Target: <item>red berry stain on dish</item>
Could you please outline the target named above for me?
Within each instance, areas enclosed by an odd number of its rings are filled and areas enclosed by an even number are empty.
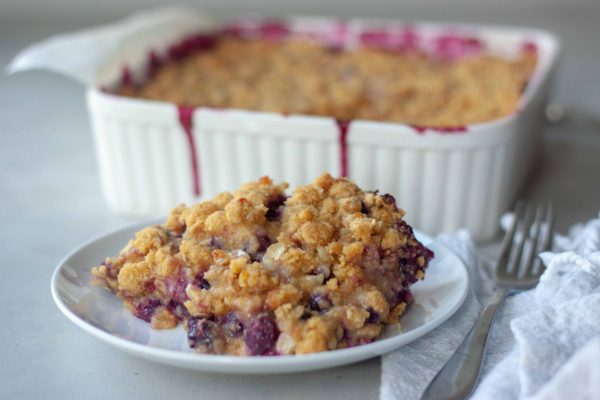
[[[290,34],[290,30],[287,24],[281,22],[275,21],[268,21],[270,22],[265,22],[259,25],[257,31],[261,38],[277,41],[284,38]]]
[[[536,43],[529,41],[527,41],[523,43],[522,47],[522,51],[523,53],[536,54],[538,53],[538,47]]]
[[[215,41],[215,35],[198,34],[189,36],[178,42],[170,46],[166,52],[171,60],[179,60],[187,56],[193,52],[210,49],[213,45]]]
[[[419,35],[410,27],[406,27],[398,36],[397,34],[397,39],[394,43],[394,48],[398,51],[416,51],[421,47]]]
[[[130,86],[134,84],[133,76],[129,67],[127,66],[123,66],[121,70],[121,75],[120,84],[123,86]]]
[[[179,121],[187,138],[192,170],[193,186],[194,196],[200,196],[201,192],[201,188],[199,168],[197,153],[193,131],[193,118],[194,108],[182,105],[178,105]]]
[[[360,33],[359,38],[360,44],[367,47],[390,48],[390,33],[385,30],[368,30]]]
[[[479,39],[456,34],[447,34],[437,37],[435,40],[435,55],[442,59],[453,61],[469,56],[477,55],[483,51],[483,45]]]
[[[417,133],[422,134],[429,130],[434,132],[447,134],[460,133],[464,133],[468,131],[467,126],[445,127],[435,127],[415,125],[410,125]]]
[[[323,39],[321,41],[325,42],[332,51],[339,51],[343,50],[346,46],[346,39],[348,31],[348,26],[346,22],[340,21],[335,25],[333,30]]]
[[[407,27],[399,31],[397,30],[370,30],[362,32],[359,37],[360,42],[363,46],[387,49],[398,52],[405,52],[418,50],[421,46],[419,35],[411,27]]]
[[[348,147],[347,138],[351,121],[336,120],[337,125],[339,133],[338,138],[340,153],[340,176],[344,177],[348,177]]]
[[[147,79],[153,76],[155,72],[159,69],[162,64],[162,60],[156,52],[151,50],[148,54],[147,61]]]

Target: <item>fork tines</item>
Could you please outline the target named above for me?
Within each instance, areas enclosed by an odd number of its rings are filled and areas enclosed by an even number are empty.
[[[496,278],[499,285],[508,287],[523,288],[530,287],[536,284],[543,271],[542,265],[536,257],[538,253],[550,249],[552,243],[554,214],[552,204],[545,205],[540,204],[536,206],[519,201],[516,207],[512,223],[505,236],[496,268]]]

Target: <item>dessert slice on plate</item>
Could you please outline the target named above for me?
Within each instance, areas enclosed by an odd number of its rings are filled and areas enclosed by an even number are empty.
[[[396,323],[412,301],[410,286],[423,277],[434,253],[417,241],[410,226],[403,220],[404,212],[397,207],[393,196],[364,191],[345,178],[335,179],[325,173],[309,185],[298,187],[289,197],[285,193],[288,184],[275,184],[267,177],[243,185],[236,192],[219,194],[214,198],[189,207],[182,205],[172,210],[165,224],[147,227],[139,231],[120,253],[92,269],[93,282],[114,292],[136,316],[150,323],[154,329],[174,328],[181,321],[187,332],[189,345],[201,353],[241,355],[270,355],[311,353],[355,346],[371,342],[380,336],[385,325]]]

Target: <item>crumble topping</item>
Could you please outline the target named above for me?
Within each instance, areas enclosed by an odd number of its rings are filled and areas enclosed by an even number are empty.
[[[220,194],[211,200],[189,206],[181,205],[172,210],[165,224],[147,227],[139,231],[120,253],[92,269],[93,282],[115,293],[137,317],[150,323],[155,330],[173,328],[182,320],[191,347],[203,353],[246,355],[302,354],[336,349],[368,343],[379,337],[385,324],[395,324],[412,301],[410,285],[423,278],[428,263],[434,254],[415,239],[412,229],[403,221],[404,211],[396,207],[393,196],[363,191],[349,180],[324,174],[308,185],[299,187],[288,198],[285,193],[288,184],[275,184],[267,177],[242,185],[237,192]]]
[[[217,38],[212,46],[160,65],[149,79],[141,85],[125,84],[119,89],[118,94],[146,99],[165,101],[192,107],[233,108],[283,113],[331,116],[341,120],[363,119],[404,123],[420,126],[443,127],[455,127],[498,119],[513,112],[536,64],[536,52],[525,51],[516,59],[506,59],[479,51],[457,58],[439,58],[417,50],[400,52],[373,47],[364,47],[354,50],[333,50],[319,44],[293,37],[279,41],[222,36]]]

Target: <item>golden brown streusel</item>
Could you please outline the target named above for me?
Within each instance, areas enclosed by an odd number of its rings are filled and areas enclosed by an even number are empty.
[[[171,61],[160,67],[150,79],[140,86],[126,85],[119,89],[119,94],[147,99],[165,101],[195,107],[234,108],[283,113],[332,116],[341,120],[362,119],[398,122],[422,126],[453,127],[494,120],[513,112],[536,64],[536,55],[528,51],[514,59],[507,59],[484,53],[453,60],[443,60],[417,51],[400,53],[376,48],[361,48],[357,50],[334,52],[320,45],[297,39],[278,42],[261,39],[248,39],[221,37],[212,49],[194,53],[179,61]]]
[[[141,229],[117,257],[109,258],[92,270],[94,282],[116,293],[136,316],[149,322],[156,329],[172,328],[183,320],[190,346],[201,352],[244,355],[300,354],[355,346],[375,340],[386,324],[396,323],[412,299],[409,286],[424,276],[424,271],[434,254],[416,240],[411,229],[403,220],[404,211],[398,209],[392,196],[363,191],[349,180],[324,174],[309,185],[298,187],[289,198],[283,193],[288,184],[275,184],[267,177],[244,185],[236,192],[218,195],[214,199],[188,207],[182,205],[172,210],[165,224]]]

